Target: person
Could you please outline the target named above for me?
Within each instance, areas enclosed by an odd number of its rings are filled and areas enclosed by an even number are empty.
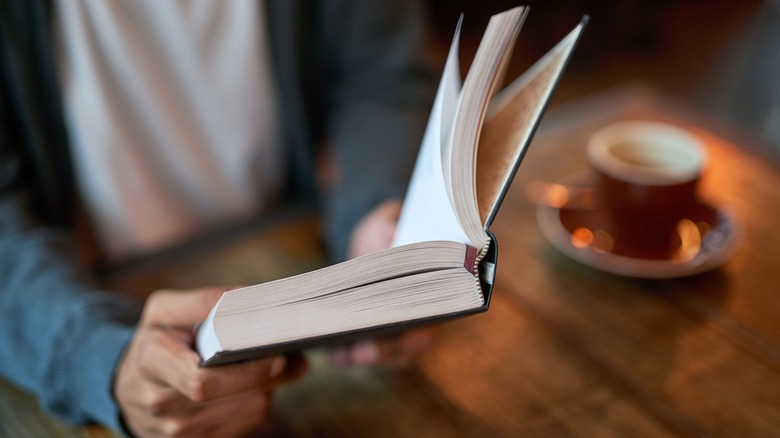
[[[424,14],[418,1],[404,0],[378,2],[270,0],[266,2],[158,1],[29,0],[0,3],[0,337],[0,376],[34,393],[48,410],[71,423],[95,422],[139,436],[238,436],[260,425],[274,388],[301,376],[300,362],[281,356],[203,369],[192,346],[192,330],[227,288],[215,286],[189,291],[155,290],[140,310],[129,298],[101,288],[76,255],[79,218],[86,217],[107,261],[114,262],[154,251],[235,219],[268,211],[277,199],[317,199],[323,210],[326,240],[335,261],[389,246],[400,203],[433,98],[436,73],[426,55]],[[332,361],[343,364],[405,361],[430,343],[430,330],[336,349]],[[329,177],[318,181],[319,162],[329,162]]]

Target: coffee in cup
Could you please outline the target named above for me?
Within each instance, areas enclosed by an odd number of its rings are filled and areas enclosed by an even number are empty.
[[[671,124],[653,121],[626,121],[608,125],[595,131],[588,140],[587,153],[589,161],[596,173],[601,206],[612,225],[610,230],[625,252],[655,258],[664,258],[673,252],[680,242],[678,231],[680,225],[700,203],[697,196],[697,188],[705,163],[705,150],[699,139],[689,131]]]

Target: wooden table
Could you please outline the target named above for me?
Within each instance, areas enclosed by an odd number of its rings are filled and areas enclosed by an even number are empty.
[[[329,366],[322,351],[310,352],[311,372],[304,380],[279,391],[273,406],[273,421],[265,432],[285,436],[720,436],[749,437],[780,436],[780,166],[745,150],[748,141],[710,118],[647,91],[612,92],[553,110],[545,120],[493,227],[500,244],[498,277],[490,312],[446,324],[438,343],[407,370],[364,368],[340,369]],[[706,198],[732,209],[741,228],[741,244],[729,262],[717,270],[687,278],[658,281],[639,280],[603,273],[566,258],[543,239],[536,224],[535,207],[524,197],[524,186],[535,180],[552,181],[585,167],[584,142],[589,133],[606,122],[634,117],[668,120],[693,128],[706,140],[711,166],[701,187]],[[324,259],[316,238],[316,219],[293,219],[161,268],[125,273],[126,284],[151,284],[187,287],[205,284],[263,281],[318,266]],[[27,396],[4,387],[4,399],[11,391],[20,403],[33,403]],[[86,430],[62,428],[60,436],[79,436]],[[108,433],[94,427],[85,431],[94,436]]]

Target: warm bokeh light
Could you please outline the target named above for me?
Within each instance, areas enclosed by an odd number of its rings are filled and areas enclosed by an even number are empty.
[[[595,251],[603,253],[608,253],[612,251],[614,247],[614,240],[610,234],[603,230],[596,230],[593,234],[594,237],[592,246]]]
[[[584,227],[582,227],[574,230],[571,235],[571,242],[574,247],[582,249],[590,246],[596,251],[602,253],[608,253],[612,251],[614,247],[614,240],[610,234],[604,230],[598,229],[594,231]]]
[[[578,228],[572,232],[571,237],[571,241],[574,246],[578,248],[585,248],[593,243],[594,236],[591,230],[584,228]]]
[[[696,223],[696,225],[699,230],[701,236],[703,236],[708,232],[710,231],[711,227],[709,223],[701,221],[700,221]]]
[[[591,187],[568,186],[561,184],[551,183],[535,180],[528,183],[525,187],[525,194],[530,203],[545,205],[555,208],[570,208],[587,209],[592,210],[598,207],[595,197],[595,188]]]
[[[702,239],[702,233],[696,223],[688,219],[682,219],[677,226],[677,232],[681,243],[679,248],[675,255],[675,259],[686,261],[693,259],[698,254],[701,249]]]
[[[558,184],[548,184],[546,188],[544,197],[546,204],[557,208],[561,208],[567,204],[570,198],[569,190],[565,186]]]
[[[557,208],[561,208],[567,205],[570,199],[569,188],[560,184],[552,183],[548,183],[540,181],[530,181],[525,188],[525,193],[528,200],[535,204],[542,204]]]
[[[542,181],[530,181],[525,188],[525,193],[528,200],[535,204],[542,204],[557,208],[563,207],[568,203],[569,199],[568,189],[564,186],[559,184],[542,182]]]

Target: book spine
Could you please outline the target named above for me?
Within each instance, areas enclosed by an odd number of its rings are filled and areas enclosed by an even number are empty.
[[[468,271],[474,275],[479,278],[479,266],[483,258],[486,256],[492,240],[493,239],[489,239],[483,248],[478,249],[470,245],[466,245],[466,251],[464,261],[464,266]]]
[[[474,247],[470,245],[466,245],[466,250],[464,262],[464,266],[471,274],[478,275],[478,261],[477,259],[479,251]]]

